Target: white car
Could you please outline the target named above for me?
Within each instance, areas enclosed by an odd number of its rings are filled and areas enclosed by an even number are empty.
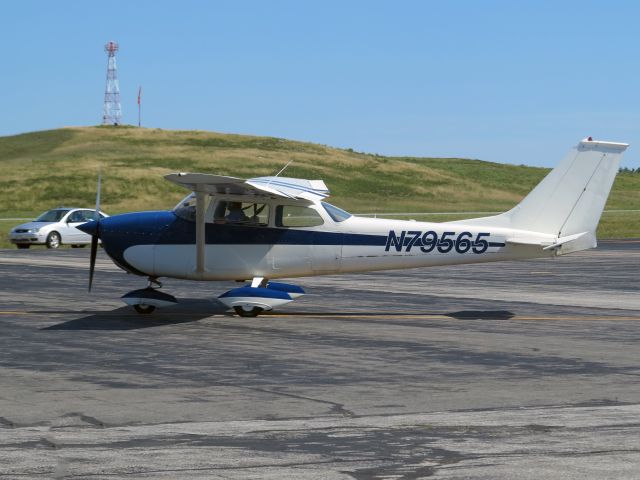
[[[46,212],[39,216],[36,220],[16,226],[10,232],[9,239],[20,249],[25,249],[33,245],[45,245],[49,248],[57,248],[62,244],[69,244],[73,247],[83,246],[91,242],[91,236],[77,229],[76,227],[94,219],[94,209],[67,208],[61,207]],[[101,218],[109,217],[105,213],[99,212]]]

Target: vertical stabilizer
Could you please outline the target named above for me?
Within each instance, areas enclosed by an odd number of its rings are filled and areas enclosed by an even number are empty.
[[[594,235],[619,166],[622,155],[629,144],[589,140],[582,141],[570,151],[566,157],[513,209],[501,215],[464,221],[464,223],[511,228],[555,235],[561,237],[588,232]]]

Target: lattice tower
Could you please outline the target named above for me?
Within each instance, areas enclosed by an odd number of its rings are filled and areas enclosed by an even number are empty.
[[[119,84],[117,76],[117,72],[116,59],[115,55],[119,48],[117,42],[111,41],[105,45],[105,51],[108,55],[108,63],[106,85],[104,98],[103,119],[103,125],[120,125],[122,117]]]

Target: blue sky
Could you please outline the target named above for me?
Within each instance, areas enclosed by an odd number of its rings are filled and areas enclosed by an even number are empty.
[[[23,1],[3,3],[0,36],[4,46],[0,84],[2,103],[0,136],[72,125],[95,125],[101,121],[107,58],[102,46],[113,38],[122,47],[117,57],[125,123],[137,123],[136,89],[143,86],[143,126],[171,129],[194,129],[276,136],[389,155],[454,156],[520,164],[553,166],[578,139],[588,136],[632,143],[622,165],[640,168],[640,2],[628,1],[387,1],[128,1]]]

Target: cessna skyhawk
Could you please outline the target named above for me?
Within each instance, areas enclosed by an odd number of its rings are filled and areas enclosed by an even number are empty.
[[[151,313],[155,308],[177,303],[174,297],[159,290],[161,277],[206,281],[213,280],[245,281],[244,286],[231,289],[217,299],[241,316],[254,316],[285,304],[305,293],[299,286],[272,281],[284,278],[536,258],[562,255],[596,247],[596,229],[627,144],[587,139],[579,142],[559,164],[513,209],[495,216],[450,222],[436,223],[358,217],[326,202],[329,192],[323,181],[276,177],[244,179],[200,173],[173,173],[164,177],[192,192],[171,211],[137,212],[97,219],[78,228],[92,235],[89,289],[93,278],[98,238],[111,259],[125,271],[148,278],[148,287],[128,293],[121,298],[140,313]]]

